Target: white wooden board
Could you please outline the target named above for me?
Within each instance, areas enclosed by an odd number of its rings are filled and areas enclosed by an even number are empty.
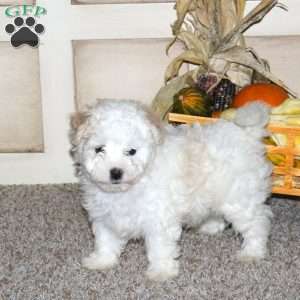
[[[24,1],[20,0],[0,0],[0,6],[16,5],[26,4],[29,5],[34,3],[34,0],[28,0]]]

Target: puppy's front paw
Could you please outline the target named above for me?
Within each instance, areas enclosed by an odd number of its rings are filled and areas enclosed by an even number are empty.
[[[159,281],[164,281],[173,278],[177,276],[179,272],[179,265],[178,261],[174,260],[164,260],[166,261],[162,261],[158,264],[151,264],[148,269],[146,273],[146,275],[150,280]]]
[[[237,257],[239,261],[244,262],[257,262],[261,260],[262,259],[264,259],[267,254],[267,249],[263,247],[257,248],[253,248],[247,247],[242,250],[238,252]]]
[[[94,252],[89,255],[89,256],[82,259],[82,266],[85,268],[92,270],[103,270],[111,268],[117,264],[118,263],[118,259],[114,256],[102,255],[98,253]]]

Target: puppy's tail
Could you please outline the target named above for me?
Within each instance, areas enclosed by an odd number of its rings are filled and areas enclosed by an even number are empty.
[[[234,124],[235,122],[238,126],[245,127],[253,127],[264,128],[267,124],[269,120],[270,108],[270,107],[260,101],[254,101],[238,109],[234,118]]]
[[[259,137],[267,136],[268,134],[265,128],[269,121],[270,107],[266,104],[260,101],[255,101],[249,103],[242,107],[237,110],[233,121],[235,124],[246,129],[250,134],[254,136]]]

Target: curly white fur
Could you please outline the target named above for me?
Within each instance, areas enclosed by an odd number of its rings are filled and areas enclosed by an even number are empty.
[[[222,120],[210,125],[202,126],[198,125],[173,127],[169,125],[163,126],[154,120],[150,113],[136,102],[127,100],[103,100],[87,113],[73,118],[73,130],[71,136],[73,147],[72,151],[84,192],[83,206],[88,212],[95,237],[95,250],[91,255],[83,260],[83,265],[90,269],[105,269],[116,264],[123,248],[129,239],[144,237],[149,263],[147,274],[152,279],[163,280],[177,275],[179,270],[178,258],[179,254],[177,242],[180,238],[183,225],[198,226],[202,232],[214,234],[224,229],[224,219],[232,223],[235,229],[242,234],[244,241],[239,255],[241,259],[259,259],[265,257],[267,250],[266,246],[270,228],[271,210],[264,203],[271,190],[271,164],[265,159],[265,148],[261,140],[266,134],[264,127],[268,119],[268,110],[263,104],[257,103],[249,105],[239,111],[234,122]]]

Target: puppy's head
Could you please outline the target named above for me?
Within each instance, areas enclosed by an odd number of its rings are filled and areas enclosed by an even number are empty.
[[[127,190],[140,180],[154,156],[156,147],[162,140],[162,136],[159,124],[148,111],[135,101],[125,100],[99,100],[97,104],[87,113],[75,114],[71,119],[71,141],[73,145],[71,152],[80,172],[80,175],[91,181],[101,189],[106,192],[121,192]]]

